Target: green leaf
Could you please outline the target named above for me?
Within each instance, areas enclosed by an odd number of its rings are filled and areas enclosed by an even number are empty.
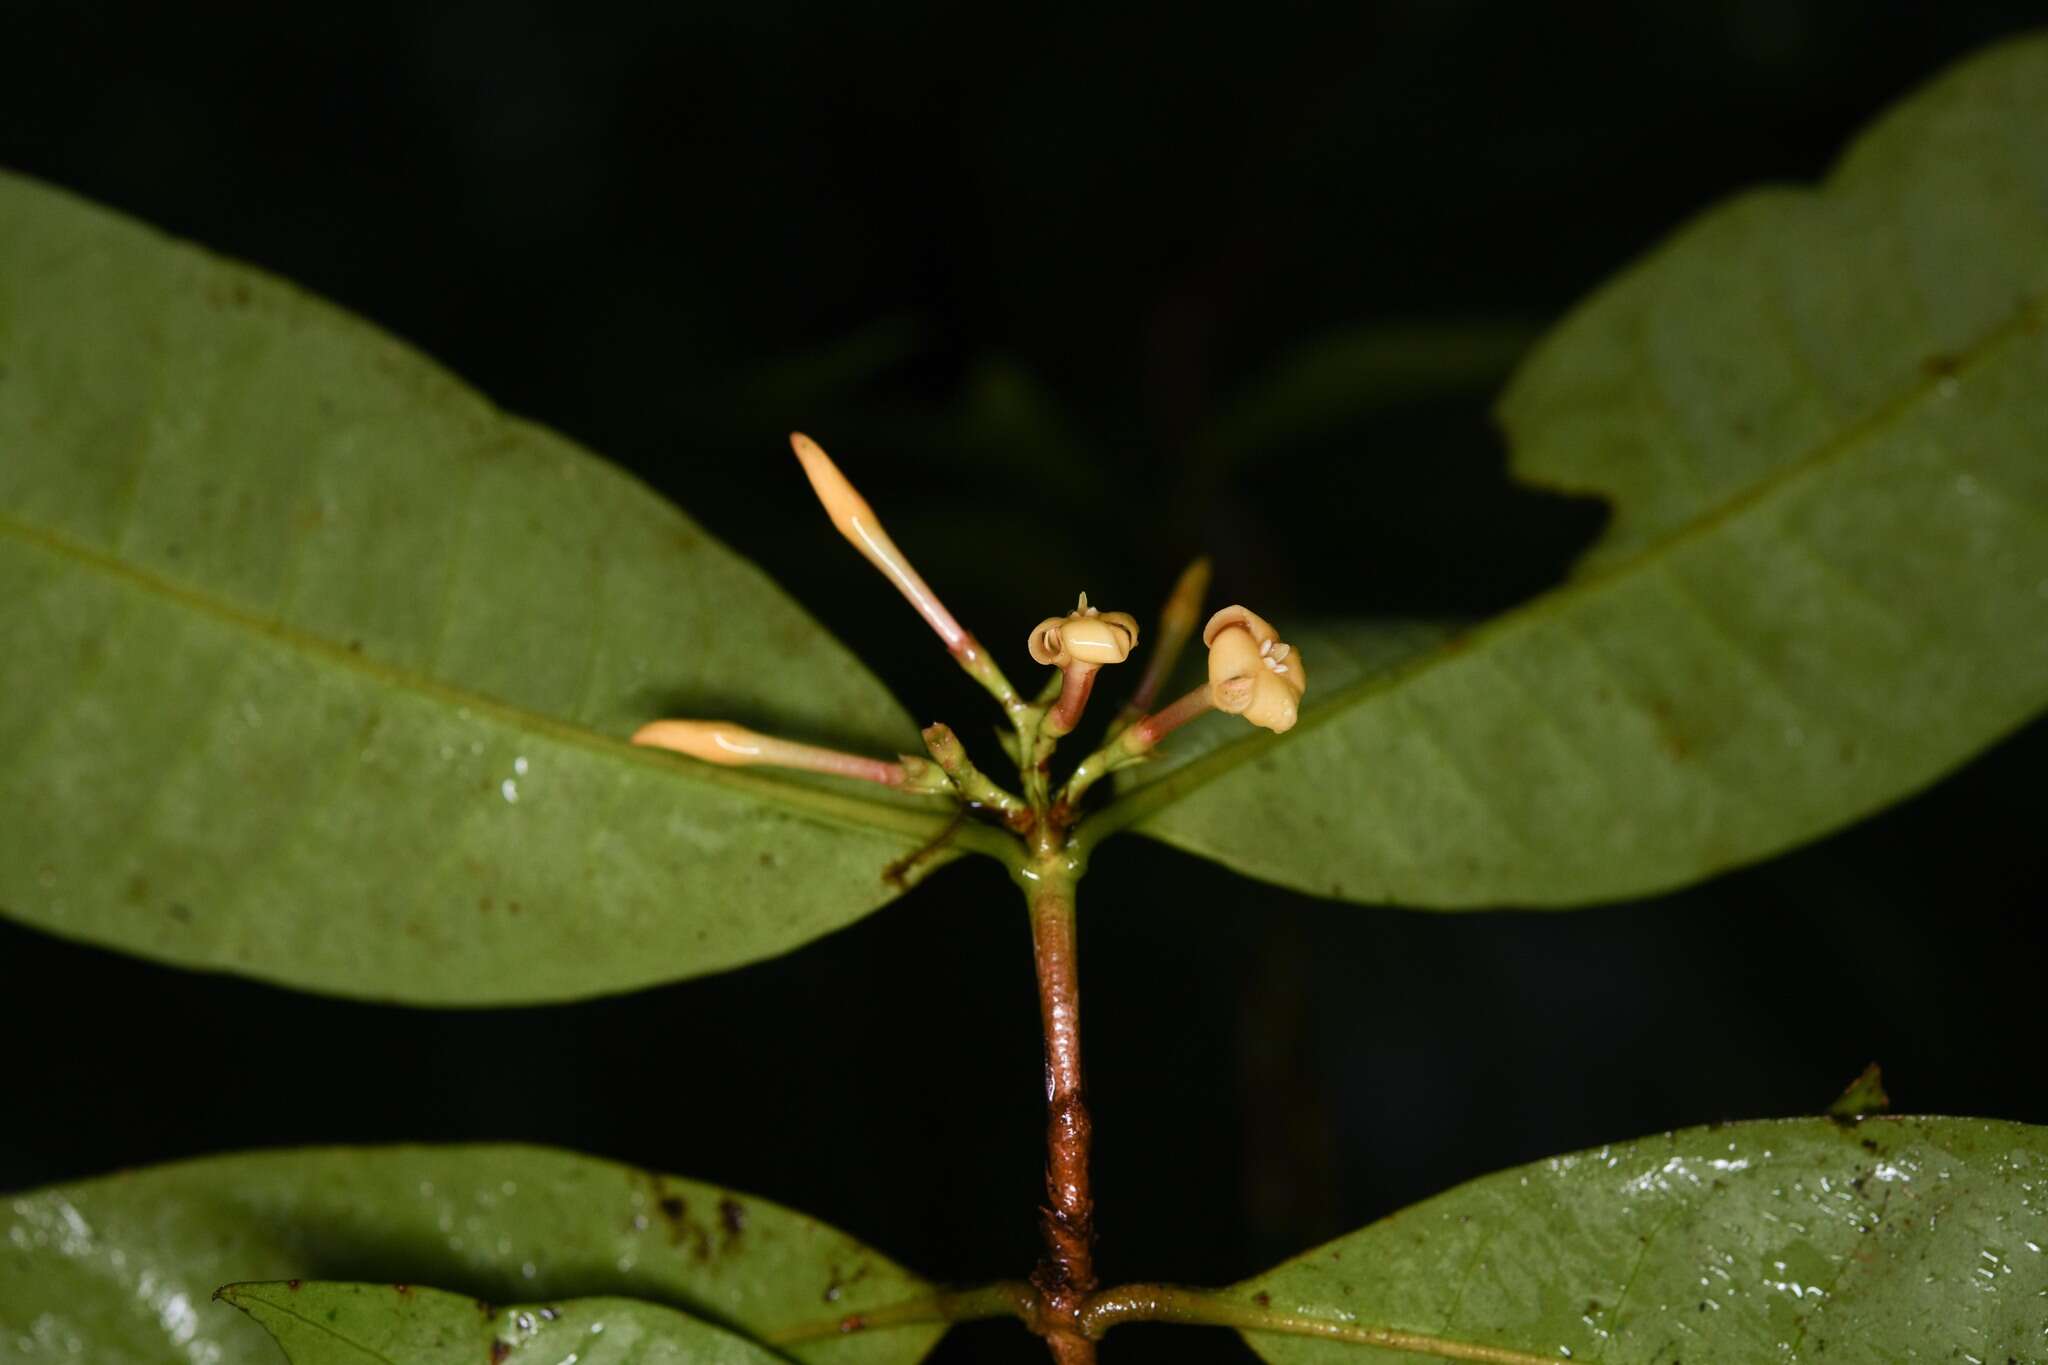
[[[1286,886],[1359,900],[1443,907],[1582,904],[1679,886],[1823,834],[1923,787],[2048,705],[2048,40],[2035,38],[1967,62],[1876,124],[1818,192],[1759,192],[1712,211],[1600,291],[1539,347],[1501,406],[1522,473],[1613,499],[1615,524],[1572,582],[1390,673],[1331,689],[1309,651],[1310,704],[1289,736],[1243,737],[1140,788],[1107,818]]]
[[[207,1298],[221,1284],[246,1280],[340,1280],[432,1285],[494,1303],[540,1304],[603,1296],[662,1304],[755,1339],[922,1296],[930,1288],[874,1251],[811,1219],[747,1195],[567,1153],[526,1146],[284,1150],[192,1161],[16,1195],[0,1214],[0,1348],[111,1365],[151,1365],[172,1358],[226,1365],[272,1365],[275,1349]],[[812,1365],[909,1365],[924,1356],[942,1327],[880,1328],[785,1349]]]
[[[1890,1099],[1883,1085],[1881,1070],[1877,1063],[1872,1063],[1853,1081],[1848,1085],[1827,1110],[1829,1116],[1841,1119],[1853,1119],[1886,1112],[1890,1107]]]
[[[194,967],[240,972],[321,991],[443,1005],[565,999],[719,970],[786,950],[854,920],[890,897],[882,871],[943,823],[929,808],[706,766],[626,745],[638,723],[667,713],[727,718],[845,747],[918,751],[915,728],[872,676],[771,583],[646,488],[555,435],[507,416],[400,343],[297,290],[21,178],[0,176],[0,625],[7,670],[0,709],[0,909],[44,930]],[[792,460],[788,514],[808,527],[818,518]]]
[[[2048,1130],[2004,1123],[1934,1118],[1762,1122],[1699,1128],[1556,1158],[1481,1178],[1293,1260],[1223,1293],[1226,1302],[1295,1319],[1296,1330],[1375,1326],[1527,1353],[1529,1359],[1599,1361],[1612,1365],[1769,1361],[2040,1360],[2048,1261]],[[1352,1343],[1248,1330],[1250,1345],[1272,1365],[1427,1360],[1429,1354],[1365,1352]]]
[[[499,1308],[482,1301],[414,1285],[295,1281],[229,1285],[216,1296],[248,1314],[270,1332],[292,1365],[558,1365],[568,1359],[583,1365],[772,1365],[780,1358],[735,1336],[663,1307],[613,1297]]]

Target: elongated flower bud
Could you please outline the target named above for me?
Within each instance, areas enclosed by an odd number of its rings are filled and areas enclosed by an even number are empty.
[[[728,766],[766,765],[828,774],[900,786],[907,778],[902,764],[794,742],[762,734],[729,722],[694,720],[659,720],[643,726],[633,735],[633,744],[667,749],[706,762]]]
[[[837,530],[876,568],[888,578],[941,638],[949,650],[958,650],[968,636],[891,539],[870,506],[817,443],[801,433],[791,433],[790,442],[814,490]]]

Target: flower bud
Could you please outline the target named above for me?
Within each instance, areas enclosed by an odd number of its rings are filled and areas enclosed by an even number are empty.
[[[821,447],[802,433],[792,433],[789,440],[817,497],[840,534],[897,588],[934,630],[948,649],[957,652],[973,642],[890,538],[871,507]]]
[[[1239,714],[1253,724],[1279,733],[1290,729],[1297,721],[1299,700],[1305,690],[1306,678],[1300,652],[1280,640],[1271,624],[1242,606],[1232,605],[1215,613],[1203,629],[1203,640],[1210,650],[1209,669],[1211,702],[1219,710]]]
[[[670,719],[651,722],[640,727],[632,737],[634,745],[667,749],[704,762],[728,766],[774,766],[865,780],[889,786],[904,786],[912,774],[902,764],[785,740],[724,721]],[[913,789],[930,790],[928,784]]]
[[[1123,662],[1135,647],[1138,636],[1138,624],[1129,613],[1102,612],[1087,605],[1086,593],[1081,594],[1075,611],[1063,617],[1048,617],[1032,630],[1028,645],[1031,656],[1038,664],[1063,667],[1076,663],[1096,666]]]

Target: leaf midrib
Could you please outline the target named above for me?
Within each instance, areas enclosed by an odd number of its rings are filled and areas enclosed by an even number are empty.
[[[391,691],[409,693],[450,711],[466,708],[510,727],[529,731],[613,763],[631,764],[669,780],[735,791],[790,812],[832,824],[919,840],[931,838],[946,822],[941,814],[788,783],[758,774],[681,761],[561,719],[394,666],[143,569],[112,555],[0,512],[0,535],[228,626],[269,641],[342,672],[364,677]]]
[[[316,1330],[373,1360],[384,1362],[384,1365],[400,1365],[393,1358],[345,1334],[336,1328],[316,1320],[273,1299],[249,1295],[251,1302],[260,1304],[265,1308]],[[230,1286],[215,1294],[261,1323],[261,1319],[240,1301],[233,1291],[240,1286]]]
[[[1938,375],[1925,371],[1895,397],[1821,442],[1808,454],[1790,461],[1630,555],[1536,596],[1413,660],[1340,689],[1328,704],[1305,711],[1297,725],[1284,734],[1256,733],[1211,752],[1111,803],[1084,825],[1083,838],[1089,847],[1108,835],[1167,808],[1234,769],[1314,730],[1372,699],[1465,654],[1486,647],[1492,638],[1605,589],[1609,584],[1652,567],[1681,548],[1714,533],[1736,517],[1819,470],[1857,454],[1867,441],[1896,423],[1944,384],[1957,380],[2020,339],[2038,332],[2048,320],[2043,295],[2023,299],[2006,319],[1951,356],[1956,363]]]

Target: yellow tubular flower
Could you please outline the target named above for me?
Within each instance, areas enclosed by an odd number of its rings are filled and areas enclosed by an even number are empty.
[[[1210,697],[1216,709],[1240,715],[1253,724],[1279,733],[1290,729],[1297,721],[1299,700],[1306,688],[1306,675],[1300,652],[1281,640],[1270,623],[1242,606],[1233,605],[1216,612],[1204,627],[1202,639],[1209,650]]]

